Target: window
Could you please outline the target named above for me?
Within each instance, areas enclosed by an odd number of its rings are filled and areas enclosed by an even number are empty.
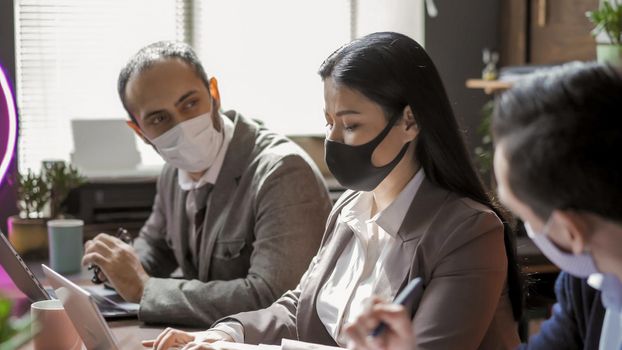
[[[177,17],[179,12],[177,2],[172,0],[15,0],[16,36],[17,98],[20,118],[19,161],[20,171],[39,168],[43,159],[60,159],[69,160],[73,145],[70,120],[75,119],[125,119],[126,114],[117,96],[116,83],[119,71],[132,54],[148,43],[168,39],[174,40],[183,34],[183,27],[178,26]],[[140,142],[144,162],[159,162],[157,154]]]
[[[19,165],[20,171],[39,168],[43,159],[58,159],[69,160],[73,147],[71,119],[126,119],[126,114],[117,96],[116,82],[119,71],[132,54],[147,44],[161,40],[184,40],[193,44],[209,75],[218,77],[224,109],[237,109],[247,117],[263,120],[274,131],[289,134],[323,134],[323,89],[317,71],[322,61],[337,48],[350,40],[350,22],[351,0],[310,0],[304,1],[268,0],[15,0],[16,35],[17,99],[20,118]],[[152,149],[138,141],[143,164],[161,164],[159,157]]]
[[[324,59],[342,45],[350,41],[350,0],[319,0],[307,1],[273,0],[249,1],[245,0],[202,1],[197,11],[201,19],[196,25],[194,42],[208,75],[218,77],[223,107],[235,109],[247,117],[263,120],[270,129],[285,134],[324,134],[323,103],[323,85],[317,72]]]

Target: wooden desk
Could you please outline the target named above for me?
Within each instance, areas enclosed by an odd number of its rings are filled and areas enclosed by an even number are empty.
[[[158,327],[147,326],[135,319],[131,320],[115,321],[108,322],[111,329],[117,340],[123,349],[144,349],[141,344],[141,340],[152,339],[158,335],[164,328]],[[517,246],[519,262],[524,273],[529,274],[537,273],[542,274],[559,272],[558,268],[547,260],[528,237],[519,237],[517,240]],[[0,283],[0,289],[6,295],[17,301],[23,309],[21,313],[28,312],[30,304],[24,295],[12,285]],[[84,269],[83,272],[74,276],[70,276],[72,280],[82,284],[87,284],[90,277],[90,273]],[[30,263],[29,265],[35,275],[45,284],[46,281],[42,273],[40,263]],[[34,349],[31,342],[19,348],[21,350]],[[8,281],[8,276],[0,279],[0,281]]]

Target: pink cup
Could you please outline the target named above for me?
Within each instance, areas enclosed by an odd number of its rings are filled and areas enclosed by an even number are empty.
[[[32,329],[34,337],[33,342],[35,350],[65,350],[82,349],[82,341],[65,311],[60,300],[43,300],[31,304],[31,316],[34,322]]]

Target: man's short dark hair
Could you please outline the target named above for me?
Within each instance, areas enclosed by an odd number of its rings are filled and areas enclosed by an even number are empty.
[[[159,41],[144,47],[135,54],[126,64],[120,72],[117,85],[119,96],[125,109],[128,113],[133,121],[137,122],[129,110],[126,99],[126,89],[129,79],[136,74],[142,72],[150,67],[156,62],[165,59],[174,58],[181,59],[193,68],[198,76],[209,90],[209,81],[206,73],[198,57],[190,45],[182,42],[168,41]]]
[[[622,221],[622,73],[617,68],[607,65],[593,63],[589,64],[570,64],[523,81],[498,99],[493,115],[493,136],[497,144],[502,143],[508,163],[508,185],[517,198],[532,208],[541,219],[546,220],[554,210],[574,210],[594,213],[615,221]]]

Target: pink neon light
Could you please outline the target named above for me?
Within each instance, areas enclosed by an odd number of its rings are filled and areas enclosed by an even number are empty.
[[[8,113],[8,123],[9,129],[5,153],[0,161],[0,185],[3,181],[14,153],[16,138],[16,131],[17,119],[13,95],[6,75],[4,70],[0,65],[0,89],[4,97]]]

